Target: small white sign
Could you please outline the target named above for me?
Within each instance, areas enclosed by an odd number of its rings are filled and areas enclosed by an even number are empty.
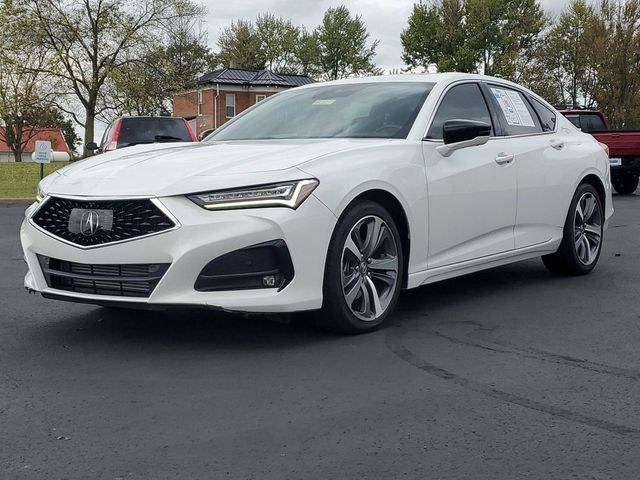
[[[622,164],[622,159],[618,157],[613,157],[609,159],[610,163],[610,166],[621,166]]]
[[[32,156],[34,162],[41,163],[50,163],[51,159],[51,154],[52,150],[50,141],[37,140],[35,143],[35,150]]]
[[[514,91],[491,87],[491,91],[498,103],[503,113],[506,120],[509,125],[529,127],[535,127],[534,121],[525,104],[523,99],[519,93]]]

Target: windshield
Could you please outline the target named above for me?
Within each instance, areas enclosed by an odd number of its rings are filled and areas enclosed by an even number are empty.
[[[205,141],[283,139],[332,138],[406,138],[418,113],[434,84],[425,82],[399,83],[381,83],[328,85],[320,87],[289,90],[260,103],[247,113],[208,137]]]
[[[193,142],[192,138],[188,130],[185,122],[182,118],[166,117],[127,117],[122,119],[122,123],[118,140],[118,148],[134,144],[172,141],[179,142]]]

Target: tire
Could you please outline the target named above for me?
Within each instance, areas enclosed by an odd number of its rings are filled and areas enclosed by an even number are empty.
[[[323,307],[314,316],[314,323],[321,328],[341,333],[356,334],[368,332],[377,329],[393,312],[400,293],[404,271],[402,244],[399,232],[391,215],[379,204],[369,201],[358,201],[347,210],[338,221],[330,242],[326,262],[323,286]],[[374,236],[378,238],[378,242],[366,241]]]
[[[545,265],[550,272],[559,275],[583,275],[589,273],[597,264],[602,248],[604,213],[603,205],[598,193],[592,185],[583,182],[577,189],[572,200],[563,230],[563,239],[556,253],[548,255],[542,257]]]
[[[639,177],[632,175],[620,175],[616,176],[612,176],[612,185],[615,190],[619,194],[624,195],[628,195],[634,193],[637,188],[639,184]]]

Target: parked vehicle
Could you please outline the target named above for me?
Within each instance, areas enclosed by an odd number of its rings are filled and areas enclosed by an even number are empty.
[[[106,129],[99,145],[93,142],[86,145],[87,149],[92,151],[105,152],[135,145],[144,144],[175,142],[198,142],[197,137],[189,124],[185,119],[178,117],[133,116],[115,118]]]
[[[607,154],[594,138],[581,132],[540,97],[515,84],[496,78],[467,74],[383,76],[314,84],[283,92],[232,119],[200,144],[140,145],[85,160],[46,177],[40,184],[39,201],[28,209],[20,236],[28,268],[24,286],[49,298],[106,305],[139,307],[200,306],[243,312],[285,312],[321,309],[314,317],[325,327],[352,333],[371,331],[391,315],[401,290],[540,255],[553,274],[583,275],[592,271],[600,255],[604,230],[613,211]]]
[[[605,116],[601,111],[577,109],[562,109],[561,113],[585,133],[590,133],[598,141],[608,146],[609,152],[612,186],[620,194],[632,194],[637,188],[639,183],[640,169],[640,130],[610,130]]]

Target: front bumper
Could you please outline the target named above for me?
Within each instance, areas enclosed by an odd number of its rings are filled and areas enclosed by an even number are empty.
[[[336,219],[332,212],[312,194],[297,210],[286,208],[270,208],[224,211],[206,211],[184,197],[166,197],[159,200],[180,223],[180,228],[148,237],[90,249],[82,249],[59,240],[36,228],[29,219],[37,204],[28,208],[21,229],[21,239],[25,260],[29,269],[25,279],[25,288],[51,297],[100,304],[129,304],[133,307],[197,306],[249,312],[288,312],[321,308],[322,302],[322,286],[326,254]],[[249,246],[278,239],[284,240],[289,250],[295,273],[293,280],[279,292],[277,288],[227,291],[199,292],[194,289],[195,280],[206,264],[217,257]],[[38,259],[38,255],[87,264],[116,264],[171,263],[168,269],[149,297],[142,298],[81,293],[55,289],[48,286]]]

